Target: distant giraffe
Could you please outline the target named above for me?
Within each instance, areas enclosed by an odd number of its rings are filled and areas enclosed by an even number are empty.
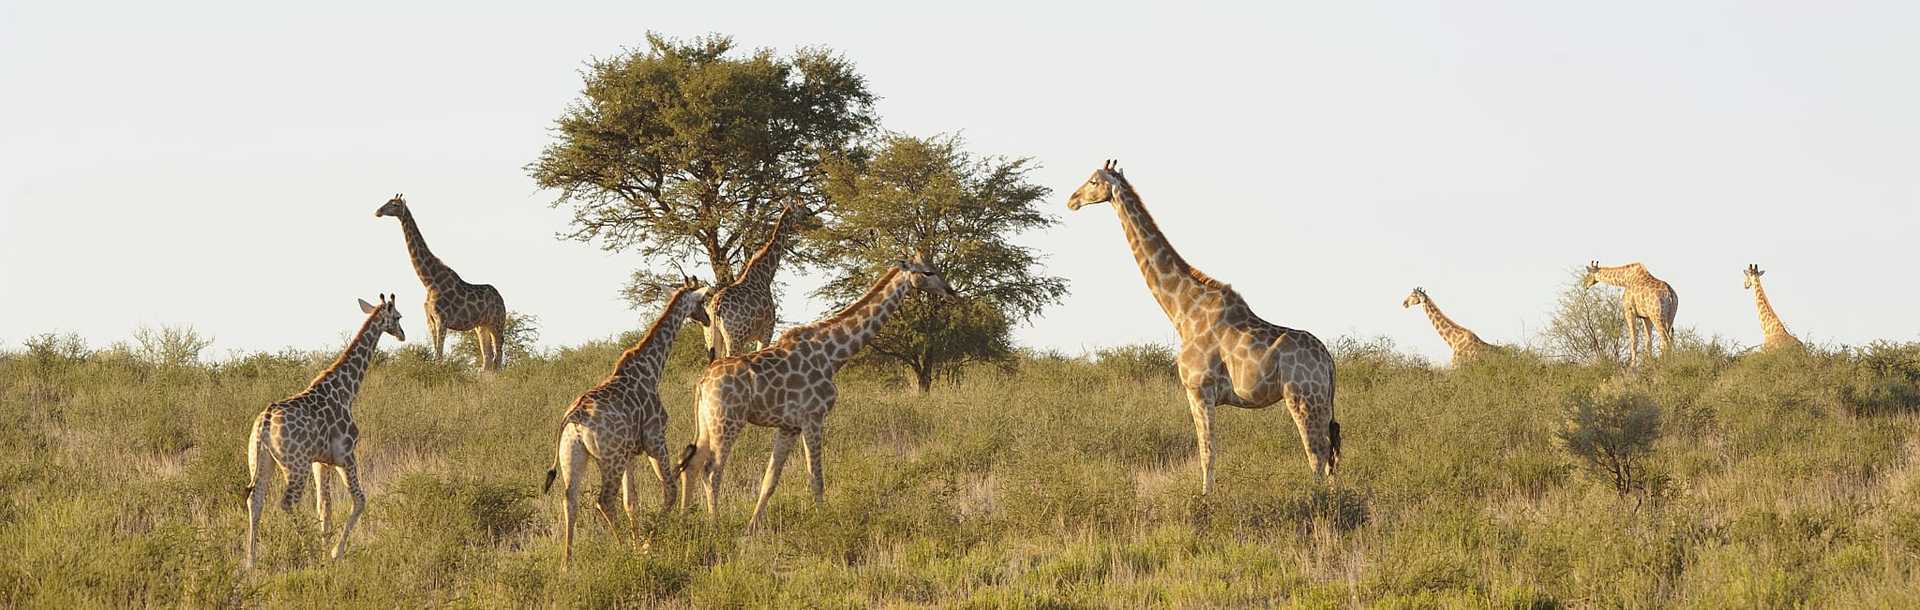
[[[1789,333],[1774,311],[1762,285],[1760,277],[1766,272],[1758,268],[1757,264],[1751,264],[1743,271],[1744,279],[1744,287],[1753,291],[1764,337],[1761,351],[1772,351],[1783,348],[1797,348],[1802,346],[1801,342]]]
[[[375,217],[392,216],[399,219],[412,264],[426,291],[425,308],[429,334],[436,358],[444,357],[443,345],[446,331],[474,331],[476,341],[481,351],[480,363],[483,370],[498,370],[502,364],[502,338],[507,318],[504,300],[493,285],[468,283],[429,250],[403,196],[397,194],[376,210]]]
[[[392,295],[382,296],[378,306],[359,301],[362,311],[369,315],[342,353],[300,393],[268,406],[252,422],[247,451],[251,482],[246,492],[249,515],[244,567],[252,567],[256,556],[257,530],[270,481],[269,464],[278,465],[287,483],[279,506],[290,515],[304,490],[309,474],[317,481],[317,510],[321,519],[323,533],[330,528],[331,485],[326,466],[331,465],[344,480],[353,503],[331,556],[335,559],[343,557],[349,536],[364,509],[366,499],[358,478],[355,448],[359,432],[353,420],[351,408],[382,333],[404,342],[404,334]]]
[[[1438,333],[1448,344],[1452,350],[1451,365],[1458,366],[1501,349],[1482,340],[1475,333],[1445,316],[1422,288],[1416,287],[1403,301],[1403,309],[1416,305],[1421,305]]]
[[[807,210],[797,202],[789,202],[784,208],[764,244],[747,262],[740,276],[732,283],[715,288],[707,304],[707,316],[714,322],[707,327],[706,342],[709,348],[709,359],[733,355],[760,348],[770,343],[776,316],[776,305],[771,288],[784,248],[784,243],[793,226]]]
[[[1111,160],[1075,191],[1068,202],[1069,209],[1112,201],[1133,254],[1151,293],[1168,317],[1181,338],[1178,368],[1195,426],[1202,471],[1202,495],[1210,493],[1213,485],[1214,457],[1212,423],[1215,405],[1224,404],[1254,409],[1285,403],[1295,422],[1313,472],[1322,477],[1336,474],[1340,453],[1340,429],[1334,414],[1334,361],[1324,344],[1309,332],[1278,326],[1256,316],[1236,290],[1188,265],[1160,231],[1135,190]],[[1260,257],[1281,254],[1262,250]]]
[[[803,439],[811,487],[816,503],[824,499],[822,456],[825,418],[836,403],[837,390],[833,380],[835,373],[867,343],[899,306],[901,299],[909,290],[920,290],[941,298],[954,297],[945,280],[918,255],[910,261],[899,261],[886,271],[865,295],[829,317],[785,331],[774,344],[761,350],[716,360],[708,365],[696,391],[696,437],[680,466],[683,473],[681,505],[686,508],[695,478],[704,481],[709,515],[717,514],[720,483],[735,440],[746,424],[777,428],[770,460],[747,530],[754,530],[762,517],[795,438]]]
[[[662,485],[662,511],[672,508],[676,493],[677,473],[671,472],[666,439],[668,416],[659,399],[657,387],[668,353],[684,321],[691,318],[702,324],[709,323],[703,309],[708,289],[694,278],[684,278],[681,287],[669,296],[663,312],[639,342],[620,356],[611,376],[576,399],[564,415],[553,467],[548,471],[543,493],[559,478],[565,491],[563,515],[566,562],[570,562],[578,499],[578,485],[589,457],[597,461],[602,481],[594,506],[612,531],[618,531],[611,506],[616,487],[621,493],[625,512],[637,532],[635,477],[628,460],[645,453]]]
[[[1634,366],[1640,350],[1641,329],[1646,330],[1648,358],[1654,357],[1653,334],[1657,329],[1661,340],[1660,353],[1665,354],[1671,351],[1673,325],[1678,305],[1678,295],[1668,283],[1655,277],[1639,262],[1613,267],[1601,267],[1597,261],[1591,261],[1582,280],[1583,289],[1600,282],[1623,288],[1622,303],[1627,332],[1633,341],[1627,366]]]

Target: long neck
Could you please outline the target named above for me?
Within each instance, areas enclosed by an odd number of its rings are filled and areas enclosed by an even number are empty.
[[[684,290],[674,295],[666,309],[637,344],[625,352],[615,366],[615,376],[637,378],[662,369],[676,337],[683,324],[694,308]]]
[[[1594,272],[1594,277],[1603,283],[1615,286],[1625,287],[1651,278],[1651,274],[1639,263],[1613,267],[1601,267]]]
[[[371,313],[340,355],[309,384],[308,392],[323,388],[333,391],[343,404],[351,403],[368,368],[381,333],[373,327],[373,317]]]
[[[783,251],[782,242],[796,215],[793,210],[789,209],[783,213],[773,228],[768,239],[756,253],[747,261],[746,266],[736,284],[760,287],[770,287]]]
[[[829,360],[831,368],[836,371],[871,339],[898,308],[902,297],[911,286],[910,276],[897,268],[892,268],[861,298],[822,322],[817,332],[812,335],[825,349],[825,357]]]
[[[1783,336],[1789,336],[1789,333],[1774,311],[1761,283],[1756,278],[1753,285],[1753,290],[1764,337],[1770,341]]]
[[[1456,347],[1463,343],[1472,343],[1473,333],[1453,321],[1444,315],[1429,297],[1423,300],[1423,308],[1438,333],[1452,346]]]
[[[1178,321],[1184,316],[1185,305],[1190,299],[1182,299],[1208,287],[1197,279],[1192,268],[1171,245],[1161,232],[1138,196],[1130,186],[1120,185],[1115,189],[1114,206],[1117,211],[1131,249],[1151,293],[1170,320]]]
[[[458,282],[458,275],[431,253],[410,211],[401,211],[398,216],[412,263],[417,275],[426,287],[444,290]]]

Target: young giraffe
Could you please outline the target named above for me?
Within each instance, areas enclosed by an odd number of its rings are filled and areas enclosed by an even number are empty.
[[[1744,271],[1744,287],[1751,290],[1754,294],[1764,337],[1761,351],[1772,351],[1782,348],[1793,348],[1802,346],[1800,341],[1789,333],[1774,311],[1759,278],[1765,273],[1755,264],[1750,264]]]
[[[824,422],[837,398],[833,375],[872,338],[897,308],[908,290],[921,290],[942,299],[955,297],[945,280],[918,255],[910,261],[900,261],[891,266],[863,297],[824,319],[787,330],[770,348],[716,360],[708,365],[696,391],[696,441],[688,447],[680,468],[683,474],[681,504],[685,509],[696,476],[704,482],[709,515],[716,515],[721,480],[735,440],[746,424],[777,428],[770,459],[747,530],[753,532],[762,517],[796,437],[803,440],[811,488],[816,502],[824,500],[822,461]]]
[[[771,289],[776,270],[784,250],[784,241],[791,228],[807,210],[801,204],[790,202],[785,207],[765,243],[748,261],[741,274],[733,283],[716,288],[708,301],[706,315],[714,322],[706,328],[706,342],[709,348],[709,360],[760,348],[770,343],[776,315],[776,306]]]
[[[1189,401],[1201,462],[1203,495],[1211,491],[1214,477],[1212,420],[1215,406],[1222,404],[1254,409],[1285,403],[1295,422],[1313,472],[1322,478],[1336,474],[1340,455],[1340,429],[1334,414],[1334,362],[1325,345],[1309,332],[1274,325],[1256,316],[1237,291],[1190,266],[1168,242],[1144,207],[1141,198],[1111,160],[1075,191],[1067,204],[1072,211],[1095,203],[1114,202],[1125,235],[1151,294],[1176,328],[1181,344],[1177,367]]]
[[[321,517],[323,534],[330,528],[331,486],[326,467],[332,466],[344,480],[353,503],[331,556],[336,560],[343,556],[350,533],[365,508],[365,495],[359,483],[354,452],[359,432],[352,418],[351,407],[382,333],[404,342],[404,333],[392,295],[384,295],[377,306],[359,300],[360,309],[369,315],[340,356],[313,380],[305,391],[279,402],[272,403],[256,417],[250,429],[247,455],[251,481],[247,491],[249,518],[243,567],[252,567],[256,553],[258,527],[269,484],[268,463],[277,464],[287,483],[279,506],[290,514],[305,488],[310,471],[317,484],[317,509]]]
[[[611,530],[617,531],[611,505],[616,487],[621,493],[625,511],[637,533],[635,477],[628,460],[645,453],[663,487],[662,511],[672,508],[676,492],[677,474],[669,471],[666,435],[668,416],[659,399],[657,389],[661,371],[676,336],[686,319],[709,324],[703,309],[709,288],[690,276],[668,297],[665,309],[641,340],[620,357],[611,376],[576,399],[564,414],[553,467],[549,469],[542,493],[548,492],[557,476],[565,491],[563,515],[566,562],[570,562],[578,502],[578,485],[589,457],[596,461],[603,481],[594,505]]]
[[[1498,347],[1484,341],[1473,332],[1453,321],[1442,313],[1422,288],[1416,287],[1403,301],[1403,309],[1416,305],[1421,305],[1438,333],[1448,344],[1452,350],[1451,365],[1456,367],[1486,354],[1499,351]]]
[[[502,364],[501,337],[507,317],[503,299],[493,285],[467,283],[454,271],[430,252],[402,195],[397,194],[376,210],[375,217],[392,216],[398,218],[414,269],[426,289],[425,309],[429,334],[436,358],[443,357],[444,338],[448,330],[459,332],[473,330],[481,352],[480,364],[483,370],[498,370]]]
[[[1599,282],[1623,288],[1622,304],[1627,330],[1632,340],[1628,366],[1634,366],[1640,351],[1641,328],[1646,331],[1648,359],[1655,357],[1653,332],[1658,331],[1661,340],[1660,353],[1668,353],[1672,345],[1672,331],[1678,305],[1678,295],[1668,283],[1655,277],[1640,263],[1611,267],[1601,267],[1597,261],[1591,261],[1582,282],[1583,288],[1588,288]]]

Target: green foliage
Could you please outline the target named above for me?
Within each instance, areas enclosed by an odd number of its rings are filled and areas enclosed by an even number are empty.
[[[924,255],[962,298],[957,302],[933,303],[917,296],[900,309],[867,346],[875,353],[898,362],[913,372],[916,387],[924,392],[940,373],[974,362],[1007,363],[1012,356],[1011,329],[1065,297],[1067,280],[1040,274],[1039,254],[1010,240],[1021,232],[1050,226],[1057,221],[1036,206],[1051,190],[1028,181],[1035,164],[1027,158],[979,157],[965,151],[958,135],[923,138],[889,135],[874,158],[865,163],[842,162],[829,165],[829,192],[837,222],[816,232],[822,258],[828,262],[833,277],[814,294],[847,303],[862,296],[892,263],[916,254]]]
[[[1096,364],[1121,376],[1144,380],[1156,379],[1175,380],[1177,375],[1177,354],[1172,346],[1159,343],[1145,343],[1097,349],[1094,354]]]
[[[1585,364],[1619,364],[1625,362],[1630,345],[1620,303],[1622,290],[1603,284],[1587,287],[1581,286],[1585,270],[1574,271],[1568,284],[1557,298],[1554,313],[1539,338],[1546,353],[1570,362]]]
[[[731,38],[717,34],[680,41],[649,32],[646,48],[588,61],[582,94],[555,123],[556,138],[527,169],[538,185],[561,193],[555,204],[573,207],[572,240],[596,241],[607,250],[636,250],[650,260],[675,263],[703,257],[718,284],[731,281],[744,256],[762,243],[782,200],[792,197],[819,204],[825,157],[858,157],[853,143],[874,126],[873,95],[850,61],[824,48],[804,48],[783,57],[766,48],[739,55]],[[628,294],[636,304],[657,301],[665,285],[679,283],[679,275],[644,270],[636,272]]]
[[[92,353],[86,345],[85,340],[76,333],[57,334],[53,333],[44,333],[27,338],[23,342],[28,360],[43,369],[57,368],[82,362]]]
[[[502,334],[502,341],[504,356],[503,362],[513,362],[528,359],[535,355],[540,335],[538,316],[515,311],[508,311],[506,324]],[[479,345],[472,332],[455,333],[453,344],[450,349],[450,353],[464,360],[467,365],[478,366],[480,355]]]
[[[201,336],[191,325],[173,326],[164,326],[157,329],[143,325],[134,332],[134,338],[139,347],[133,351],[137,357],[151,365],[176,367],[189,365],[199,362],[201,353],[214,342],[212,338]]]
[[[1621,496],[1646,491],[1654,480],[1649,462],[1661,432],[1662,409],[1646,396],[1632,391],[1601,397],[1577,396],[1569,403],[1566,422],[1556,435],[1564,447],[1587,471],[1604,480]]]

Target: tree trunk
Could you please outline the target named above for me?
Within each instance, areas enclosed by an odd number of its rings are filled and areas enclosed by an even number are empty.
[[[934,374],[934,370],[932,366],[916,365],[912,367],[914,373],[913,378],[914,388],[918,394],[924,394],[929,393]]]

